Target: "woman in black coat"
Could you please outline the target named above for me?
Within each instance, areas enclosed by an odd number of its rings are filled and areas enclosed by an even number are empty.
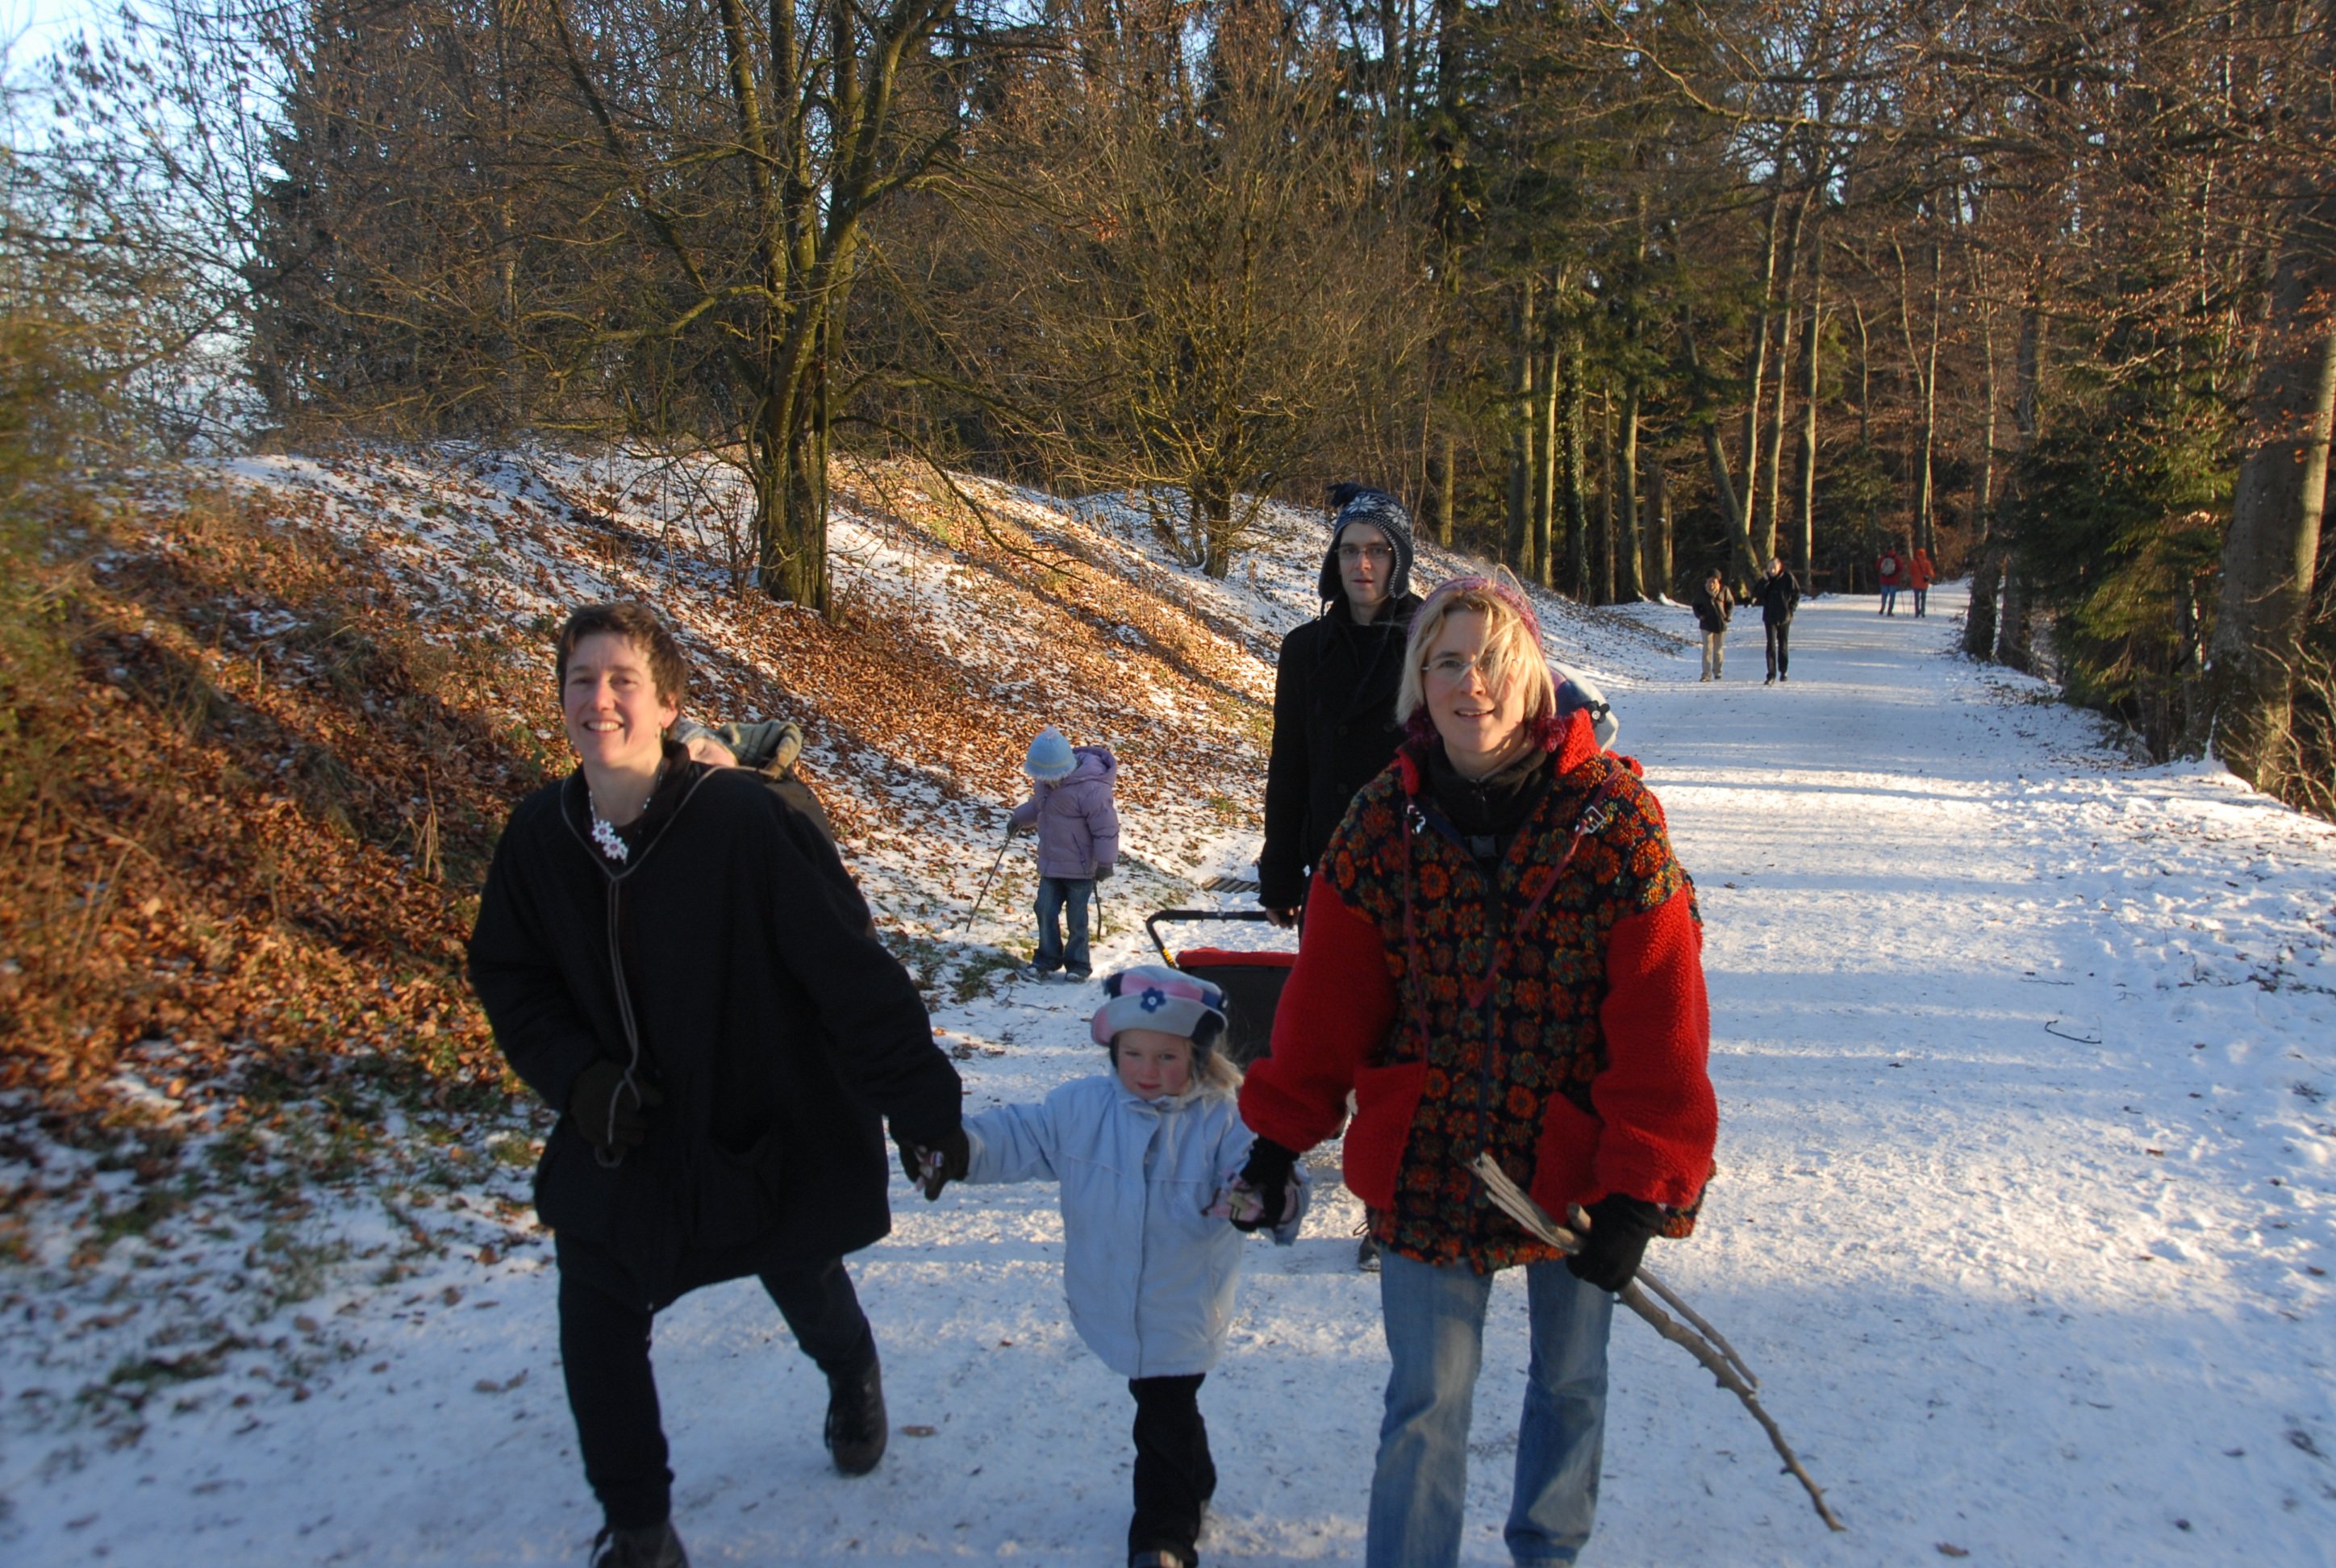
[[[536,1206],[558,1242],[561,1359],[587,1474],[607,1519],[597,1563],[674,1568],[686,1562],[669,1520],[671,1478],[648,1354],[653,1314],[697,1286],[755,1274],[831,1385],[824,1439],[839,1469],[861,1475],[881,1458],[887,1431],[875,1339],[840,1259],[889,1232],[883,1115],[905,1144],[961,1152],[959,1077],[936,1045],[915,983],[876,938],[868,910],[822,829],[749,772],[698,765],[669,737],[686,676],[678,644],[646,606],[605,604],[577,611],[560,635],[558,663],[563,714],[579,770],[519,803],[497,847],[470,949],[472,976],[501,1049],[519,1076],[560,1112],[536,1176]]]
[[[1341,484],[1331,492],[1338,507],[1318,586],[1323,611],[1286,634],[1280,651],[1264,807],[1264,839],[1259,860],[1259,901],[1283,926],[1294,922],[1319,855],[1356,794],[1390,763],[1403,735],[1393,717],[1405,639],[1419,599],[1408,589],[1414,546],[1409,516],[1398,500],[1384,492]]]
[[[1722,679],[1724,662],[1724,640],[1735,602],[1725,585],[1718,570],[1711,570],[1693,598],[1692,609],[1703,635],[1701,681]]]

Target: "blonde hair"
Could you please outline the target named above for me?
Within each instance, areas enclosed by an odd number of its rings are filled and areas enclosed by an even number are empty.
[[[1555,686],[1546,660],[1525,618],[1497,591],[1472,586],[1450,591],[1435,590],[1414,618],[1406,640],[1404,667],[1396,705],[1397,722],[1407,725],[1425,708],[1423,661],[1452,614],[1473,610],[1487,617],[1483,673],[1488,689],[1499,691],[1513,678],[1526,682],[1527,724],[1554,716],[1557,705]]]

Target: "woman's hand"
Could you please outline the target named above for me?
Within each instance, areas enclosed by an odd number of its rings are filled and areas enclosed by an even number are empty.
[[[1234,1183],[1255,1196],[1256,1207],[1251,1211],[1247,1204],[1237,1204],[1230,1221],[1238,1231],[1253,1232],[1285,1222],[1291,1201],[1291,1184],[1298,1154],[1269,1139],[1261,1137],[1255,1139],[1247,1162]]]
[[[1614,1193],[1586,1207],[1591,1224],[1583,1237],[1581,1251],[1566,1258],[1566,1267],[1576,1277],[1609,1293],[1618,1293],[1630,1283],[1640,1265],[1648,1243],[1661,1227],[1663,1211],[1658,1204]]]

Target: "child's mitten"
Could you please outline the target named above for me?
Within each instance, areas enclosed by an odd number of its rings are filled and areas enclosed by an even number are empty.
[[[1269,1139],[1260,1137],[1253,1143],[1247,1163],[1227,1191],[1248,1194],[1251,1202],[1235,1204],[1227,1216],[1237,1229],[1252,1232],[1286,1222],[1298,1198],[1291,1181],[1299,1155]]]

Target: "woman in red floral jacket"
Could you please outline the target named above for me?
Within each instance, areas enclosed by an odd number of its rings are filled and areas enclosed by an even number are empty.
[[[1274,1202],[1299,1154],[1337,1132],[1351,1089],[1358,1103],[1344,1141],[1344,1180],[1364,1202],[1382,1254],[1383,1318],[1393,1363],[1372,1489],[1367,1561],[1376,1568],[1429,1568],[1456,1563],[1463,1524],[1468,1426],[1494,1271],[1521,1264],[1527,1272],[1533,1348],[1506,1541],[1518,1563],[1572,1563],[1591,1533],[1601,1466],[1611,1294],[1629,1283],[1653,1234],[1685,1235],[1710,1168],[1718,1116],[1707,1069],[1708,1023],[1694,889],[1672,853],[1660,809],[1631,763],[1600,751],[1588,711],[1562,712],[1529,603],[1508,583],[1471,577],[1442,585],[1416,613],[1397,709],[1410,734],[1394,765],[1361,792],[1329,842],[1309,891],[1300,952],[1278,1010],[1270,1056],[1250,1068],[1241,1110],[1260,1138],[1244,1178]],[[1581,1254],[1565,1259],[1493,1207],[1469,1163],[1485,1150],[1553,1216],[1582,1204],[1591,1221]]]

